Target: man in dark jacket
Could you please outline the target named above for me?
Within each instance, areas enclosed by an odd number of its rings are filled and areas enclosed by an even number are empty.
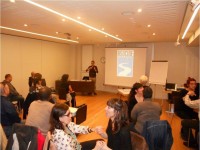
[[[19,117],[15,107],[14,106],[8,99],[7,97],[9,94],[9,89],[8,85],[1,83],[0,84],[1,100],[1,110],[0,115],[1,113],[1,119],[0,121],[5,133],[7,137],[8,138],[11,133],[12,127],[12,126],[14,123],[18,123],[22,121],[21,120]]]

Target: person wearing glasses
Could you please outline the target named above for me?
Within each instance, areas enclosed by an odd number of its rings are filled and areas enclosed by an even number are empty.
[[[76,136],[77,133],[86,134],[96,131],[96,128],[91,128],[88,126],[84,126],[78,125],[71,121],[72,114],[71,113],[71,107],[70,107],[66,104],[62,103],[60,104],[55,104],[51,111],[50,124],[51,124],[50,133],[52,137],[52,140],[56,148],[56,149],[61,150],[93,150],[109,150],[106,145],[105,142],[100,139],[96,140],[87,141],[85,142],[79,143]]]

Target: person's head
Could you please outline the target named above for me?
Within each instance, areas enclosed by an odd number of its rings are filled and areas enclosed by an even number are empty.
[[[143,91],[143,93],[144,101],[148,99],[152,99],[153,92],[151,88],[149,87],[145,87]]]
[[[46,87],[42,87],[39,91],[39,96],[40,100],[44,101],[48,101],[51,97],[51,91],[52,93],[51,89],[45,86]]]
[[[35,74],[35,72],[31,72],[31,77],[34,78]]]
[[[95,61],[93,59],[91,62],[91,65],[94,65],[95,63]]]
[[[107,101],[107,105],[105,109],[106,113],[106,115],[112,122],[113,124],[114,122],[114,128],[113,132],[115,132],[115,133],[119,131],[121,127],[122,126],[126,124],[127,124],[128,120],[128,111],[126,103],[122,100],[118,98],[112,98]]]
[[[188,78],[185,84],[183,85],[190,90],[194,91],[196,87],[197,86],[196,81],[194,78],[188,77]]]
[[[146,85],[148,81],[148,77],[144,75],[143,74],[140,78],[140,82],[144,87]]]
[[[7,74],[5,75],[5,79],[7,82],[11,82],[12,80],[12,75],[11,74]]]
[[[10,91],[8,85],[3,83],[0,83],[0,92],[1,96],[3,96],[7,97],[9,95]]]
[[[69,77],[69,75],[67,74],[63,74],[61,78],[62,83],[63,82],[67,82]]]
[[[71,122],[71,114],[69,108],[69,106],[63,103],[61,104],[55,104],[52,109],[50,119],[51,128],[50,131],[53,132],[55,128],[56,129],[60,129],[64,130],[64,126],[65,126]]]
[[[137,81],[133,86],[131,90],[131,93],[132,91],[133,95],[138,94],[142,94],[142,93],[144,89],[142,84],[141,83],[137,83]]]

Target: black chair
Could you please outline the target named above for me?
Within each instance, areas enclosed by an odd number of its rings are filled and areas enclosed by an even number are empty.
[[[80,124],[86,120],[87,116],[87,105],[85,104],[83,104],[79,106],[77,111],[76,114],[76,118],[75,116],[76,120],[76,124]]]
[[[82,80],[89,80],[89,76],[84,76]]]
[[[66,89],[64,88],[59,87],[58,91],[59,99],[66,100]]]

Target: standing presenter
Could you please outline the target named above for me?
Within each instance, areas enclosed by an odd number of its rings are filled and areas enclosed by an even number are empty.
[[[94,83],[95,88],[94,89],[94,95],[97,95],[96,90],[96,73],[98,73],[98,69],[96,65],[95,67],[95,61],[93,60],[92,59],[91,64],[86,70],[87,73],[89,70],[89,79],[93,81]]]

